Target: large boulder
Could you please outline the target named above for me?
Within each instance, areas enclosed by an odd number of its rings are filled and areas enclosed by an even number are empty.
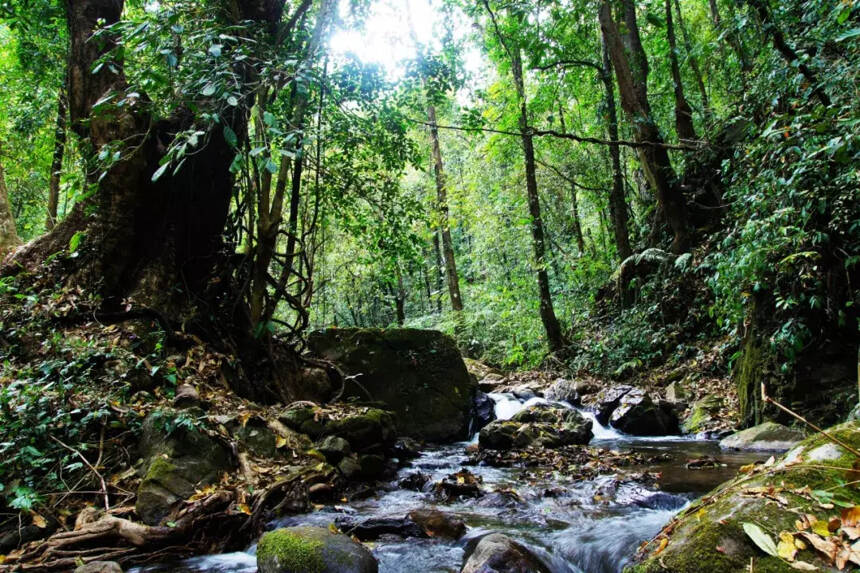
[[[722,485],[689,506],[672,520],[655,539],[642,547],[640,564],[628,569],[628,573],[655,573],[669,571],[676,573],[739,573],[748,571],[767,572],[802,570],[837,571],[833,557],[852,559],[852,566],[857,566],[857,553],[849,548],[857,534],[857,514],[855,509],[860,502],[860,491],[852,485],[857,478],[856,455],[822,435],[817,434],[801,442],[775,462],[752,466],[733,480]],[[828,433],[856,450],[860,447],[860,422],[850,422],[829,429]],[[781,558],[765,552],[762,545],[780,554]]]
[[[766,422],[741,431],[720,440],[720,447],[724,449],[753,451],[786,451],[799,442],[804,438],[804,433],[774,422]]]
[[[603,425],[607,424],[613,412],[619,405],[623,397],[634,388],[628,385],[618,385],[601,390],[596,396],[591,407],[595,414],[596,419]]]
[[[678,425],[678,420],[671,405],[667,402],[654,400],[642,389],[634,388],[623,395],[617,407],[613,412],[610,418],[611,425],[618,430],[627,434],[649,436],[677,434],[679,430]]]
[[[144,461],[142,467],[143,477],[137,491],[136,512],[146,525],[159,525],[178,503],[194,494],[196,489],[218,481],[223,473],[235,467],[236,463],[231,450],[226,444],[210,436],[205,430],[194,425],[187,413],[169,410],[159,410],[149,415],[143,424],[138,454]]]
[[[481,538],[467,547],[464,564],[460,573],[550,573],[550,568],[523,545],[502,534],[492,533]]]
[[[334,533],[328,528],[302,526],[274,530],[263,535],[257,547],[257,564],[259,573],[378,573],[378,563],[369,550],[363,545],[342,534]]]
[[[551,404],[538,404],[520,411],[509,420],[496,420],[479,431],[479,446],[484,449],[503,450],[536,446],[548,448],[555,448],[575,444],[587,444],[592,436],[592,422],[581,415],[578,411]]]
[[[575,405],[580,403],[580,397],[577,386],[575,381],[560,378],[555,380],[551,386],[544,392],[544,397],[549,400],[566,402]]]
[[[347,376],[353,377],[357,383],[347,381],[343,396],[383,401],[397,415],[397,426],[402,435],[432,441],[445,441],[466,438],[472,413],[472,401],[478,386],[469,374],[453,339],[437,331],[410,329],[351,329],[328,329],[311,333],[308,343],[311,351],[338,364]]]
[[[687,417],[683,423],[682,428],[685,433],[694,434],[710,429],[716,417],[725,407],[725,399],[717,394],[707,394],[693,404]]]

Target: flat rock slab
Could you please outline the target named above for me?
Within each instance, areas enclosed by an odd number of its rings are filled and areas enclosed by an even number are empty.
[[[720,448],[750,451],[772,451],[777,452],[786,451],[805,438],[803,433],[774,422],[766,422],[733,434],[720,441]]]

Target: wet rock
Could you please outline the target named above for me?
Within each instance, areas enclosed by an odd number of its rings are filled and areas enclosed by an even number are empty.
[[[474,475],[466,470],[462,470],[448,476],[434,485],[434,492],[440,500],[448,502],[462,498],[476,498],[484,494],[480,486],[483,482],[482,477]]]
[[[541,393],[541,389],[539,385],[535,383],[524,383],[513,386],[509,391],[519,400],[528,400],[537,396]]]
[[[328,528],[310,527],[292,527],[275,530],[264,534],[260,540],[257,549],[257,565],[260,573],[378,573],[377,561],[366,547],[344,535],[331,532]]]
[[[167,410],[160,410],[149,415],[143,424],[139,447],[140,457],[144,459],[142,480],[137,492],[136,513],[146,525],[157,525],[169,514],[174,505],[192,495],[197,488],[217,482],[223,472],[234,468],[236,464],[231,451],[225,444],[211,437],[202,429],[187,423],[188,417],[186,413]]]
[[[756,451],[786,451],[803,439],[803,433],[774,422],[766,422],[733,434],[720,441],[720,448],[725,449]]]
[[[687,417],[683,422],[682,429],[685,433],[698,433],[707,430],[708,426],[712,424],[715,418],[724,408],[724,399],[716,394],[708,394],[693,404]]]
[[[492,533],[481,538],[475,543],[467,546],[465,562],[460,573],[550,573],[550,569],[536,556],[523,545],[502,534]]]
[[[669,403],[661,401],[656,403],[644,390],[634,388],[624,394],[621,399],[618,406],[613,412],[610,418],[611,425],[622,432],[635,435],[662,435],[677,434],[679,430],[677,417]]]
[[[197,407],[205,409],[209,405],[202,401],[196,388],[189,384],[182,384],[177,388],[173,402],[173,406],[180,409]]]
[[[860,503],[860,491],[850,486],[840,486],[840,481],[855,475],[856,456],[821,435],[815,435],[804,440],[774,462],[752,468],[706,495],[672,519],[671,527],[665,528],[662,533],[668,536],[668,544],[661,544],[659,537],[644,545],[640,563],[626,571],[638,573],[653,573],[669,571],[676,573],[731,573],[748,571],[752,559],[755,571],[793,571],[785,561],[762,551],[744,531],[743,523],[757,524],[778,544],[780,531],[807,542],[805,547],[796,554],[796,560],[808,563],[819,570],[836,571],[832,557],[825,557],[810,546],[808,537],[796,536],[799,528],[808,528],[804,514],[826,521],[840,513],[838,508],[827,510],[813,494],[797,495],[795,488],[802,483],[804,491],[828,490],[835,498],[853,506]],[[860,448],[860,422],[851,422],[827,429],[828,433],[854,448]],[[847,536],[836,529],[817,539],[824,541],[848,544]],[[822,459],[826,459],[826,466],[822,467]]]
[[[622,398],[634,388],[632,386],[624,385],[618,385],[603,390],[598,393],[595,399],[592,407],[595,413],[595,417],[601,424],[606,425],[615,409],[619,406]]]
[[[423,491],[430,480],[430,475],[422,472],[415,472],[408,475],[398,481],[398,487],[402,489],[417,491]]]
[[[80,566],[75,569],[73,573],[123,573],[123,569],[118,563],[111,561],[94,561]]]
[[[403,538],[425,538],[429,536],[423,527],[410,518],[371,518],[360,520],[348,517],[335,519],[336,526],[346,535],[354,536],[362,541],[374,541],[385,535],[391,535]]]
[[[362,470],[361,466],[356,458],[350,457],[344,457],[337,466],[338,469],[346,479],[352,479],[358,477]]]
[[[411,511],[407,517],[421,527],[429,537],[457,540],[465,534],[466,530],[465,522],[454,516],[435,509],[420,509]]]
[[[324,455],[329,463],[336,465],[346,456],[350,455],[352,451],[350,444],[347,440],[337,436],[327,436],[317,445],[316,449]]]
[[[402,437],[397,439],[392,449],[392,454],[396,457],[402,460],[417,458],[420,455],[421,445],[418,441],[408,437]]]
[[[496,420],[481,430],[479,434],[479,444],[481,448],[500,450],[538,446],[553,448],[574,444],[586,444],[592,437],[592,422],[574,410],[551,404],[537,404],[519,412],[509,420]]]
[[[665,390],[665,396],[667,401],[674,403],[684,402],[688,400],[689,394],[679,382],[675,381],[668,385]]]
[[[369,479],[376,479],[380,477],[385,473],[386,467],[386,461],[384,457],[376,454],[366,454],[360,456],[358,461],[361,469],[360,474],[362,478]]]
[[[577,383],[568,379],[559,378],[545,391],[544,396],[547,400],[567,402],[577,406],[580,402],[580,396],[577,387]]]
[[[847,417],[846,421],[860,421],[860,403],[854,406]]]
[[[495,419],[495,403],[485,392],[477,391],[475,397],[473,404],[473,418],[474,422],[472,428],[473,431],[479,430],[484,427]]]
[[[385,402],[396,415],[398,427],[402,435],[433,441],[442,441],[466,438],[472,411],[472,401],[477,385],[470,376],[453,339],[437,331],[410,329],[329,329],[311,333],[308,342],[311,351],[338,364],[347,375],[354,376],[374,399]],[[358,385],[347,383],[345,397],[355,396],[364,399],[369,398]]]
[[[334,487],[329,483],[318,483],[311,485],[308,489],[308,494],[311,500],[317,501],[328,500],[332,498],[334,493]]]

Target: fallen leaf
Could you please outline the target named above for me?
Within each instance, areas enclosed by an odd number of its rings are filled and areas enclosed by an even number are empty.
[[[279,449],[286,446],[287,444],[287,439],[279,435],[276,439],[276,449]]]
[[[842,524],[843,528],[846,527],[856,527],[860,526],[860,506],[856,505],[850,508],[843,509],[841,513]]]
[[[834,561],[838,548],[836,544],[813,533],[807,532],[799,533],[818,551],[827,557],[830,561]]]
[[[791,567],[798,570],[811,571],[817,571],[818,569],[817,567],[807,562],[801,561],[795,561],[789,564]]]
[[[770,535],[763,530],[757,524],[746,522],[741,525],[749,538],[763,551],[769,555],[774,556],[778,556],[778,552],[777,547]]]
[[[654,555],[658,555],[667,547],[669,539],[665,537],[663,537],[660,541],[658,548],[655,550]]]
[[[790,562],[794,560],[798,549],[795,544],[793,534],[786,531],[782,531],[779,536],[779,541],[777,547],[778,556]]]
[[[47,527],[47,523],[45,518],[39,514],[35,512],[31,512],[32,523],[39,528],[43,529]]]

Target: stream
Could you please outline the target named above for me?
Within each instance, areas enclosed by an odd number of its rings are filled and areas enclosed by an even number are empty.
[[[656,472],[660,474],[656,487],[621,479],[623,475],[604,475],[588,480],[576,480],[556,472],[545,477],[523,469],[468,466],[465,448],[476,440],[427,449],[399,471],[397,480],[374,497],[274,521],[272,527],[311,525],[326,527],[339,518],[401,518],[416,508],[436,508],[462,519],[469,528],[465,536],[456,542],[439,539],[395,538],[368,544],[379,563],[380,573],[459,572],[468,541],[491,531],[506,533],[541,557],[555,573],[616,573],[630,563],[639,544],[655,535],[669,519],[689,502],[735,475],[740,466],[763,458],[760,454],[721,452],[716,441],[703,441],[680,436],[640,437],[625,435],[599,424],[592,413],[580,411],[594,423],[591,446],[620,451],[635,451],[652,458],[668,452],[670,459],[649,465],[624,468],[624,473]],[[399,489],[396,481],[418,471],[431,475],[431,484],[464,468],[482,478],[485,492],[512,488],[520,497],[490,493],[478,498],[440,504],[431,492]],[[256,572],[255,544],[245,552],[196,557],[177,563],[131,569],[133,573],[176,572]],[[546,400],[537,397],[524,402],[509,394],[491,394],[497,419],[508,419],[524,408]],[[712,455],[726,465],[714,469],[690,470],[684,466],[688,460]]]

